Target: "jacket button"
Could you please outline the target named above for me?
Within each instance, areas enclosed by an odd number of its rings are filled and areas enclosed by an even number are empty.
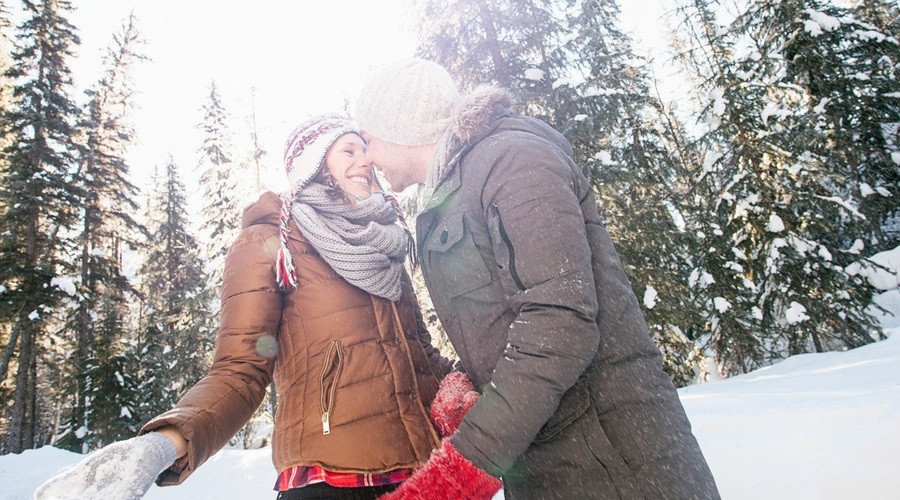
[[[448,238],[448,233],[447,229],[444,229],[441,234],[440,237],[440,242],[443,244],[447,242]]]

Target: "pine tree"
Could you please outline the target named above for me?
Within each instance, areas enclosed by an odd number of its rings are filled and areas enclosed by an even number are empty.
[[[702,86],[706,130],[700,141],[707,154],[692,176],[700,180],[693,214],[689,217],[705,240],[691,283],[704,294],[708,320],[706,331],[725,374],[745,372],[792,354],[854,347],[872,341],[873,321],[864,311],[870,297],[861,279],[845,272],[854,259],[853,242],[840,238],[848,223],[865,217],[834,188],[845,185],[850,179],[820,154],[822,139],[818,109],[819,103],[789,75],[785,50],[803,27],[805,9],[820,11],[820,3],[813,1],[754,1],[726,26],[719,26],[708,3],[696,0],[680,9],[691,29],[686,35],[691,40],[684,53]]]
[[[695,305],[687,299],[687,280],[692,236],[679,227],[678,200],[685,188],[678,183],[681,167],[676,149],[670,145],[679,127],[665,127],[660,102],[651,94],[646,64],[634,55],[630,41],[618,27],[618,8],[614,2],[512,1],[489,3],[463,0],[450,3],[426,0],[419,4],[422,9],[419,54],[445,65],[465,88],[492,81],[515,92],[525,113],[543,119],[563,133],[573,146],[575,157],[595,187],[602,215],[606,218],[637,296],[643,298],[644,312],[656,340],[666,356],[666,369],[680,385],[692,379],[700,357],[688,335],[699,329],[700,315]]]
[[[13,64],[11,51],[13,46],[13,36],[11,30],[12,24],[9,19],[9,13],[5,2],[0,1],[0,110],[8,110],[13,104],[12,88],[14,83],[7,74]],[[5,148],[8,144],[5,143],[7,139],[4,133],[4,137],[0,138],[0,149]]]
[[[262,192],[261,169],[262,169],[261,162],[267,153],[262,147],[259,142],[255,102],[255,88],[251,88],[251,105],[250,126],[251,142],[250,153],[240,171],[253,173],[252,178],[252,182],[248,182],[249,201],[253,200]]]
[[[198,167],[201,172],[200,180],[203,203],[200,232],[204,243],[203,257],[207,263],[207,271],[210,277],[209,289],[218,292],[221,286],[225,254],[240,231],[242,210],[247,203],[245,191],[249,180],[245,174],[249,165],[245,162],[239,164],[234,161],[233,143],[229,125],[229,115],[224,107],[214,81],[210,86],[208,101],[203,107],[203,120],[199,126],[203,134],[203,144],[199,151],[201,155]]]
[[[554,123],[565,123],[567,135],[595,187],[601,213],[606,218],[626,271],[641,302],[650,331],[664,355],[665,367],[678,386],[689,383],[701,369],[699,352],[695,344],[702,316],[688,290],[687,283],[695,240],[683,223],[681,206],[689,188],[684,177],[683,153],[677,147],[681,127],[673,116],[667,116],[661,102],[653,93],[647,63],[633,52],[631,40],[617,26],[620,12],[615,2],[578,2],[566,17],[573,31],[566,39],[564,51],[577,56],[566,80],[554,82],[550,105]]]
[[[689,298],[702,308],[705,322],[697,335],[701,336],[703,347],[709,347],[710,357],[718,362],[718,371],[724,374],[748,371],[751,361],[760,357],[755,323],[738,312],[755,310],[748,288],[740,286],[745,282],[736,277],[728,255],[721,252],[731,247],[730,235],[726,235],[717,218],[722,186],[717,183],[718,162],[725,147],[713,141],[698,140],[685,143],[686,177],[696,180],[681,205],[687,226],[698,238],[692,272],[688,280]],[[676,58],[686,70],[684,77],[691,82],[696,93],[695,99],[706,114],[706,123],[699,124],[695,129],[717,129],[728,102],[724,99],[713,75],[721,74],[733,59],[734,41],[725,36],[725,30],[719,28],[715,12],[715,6],[701,0],[687,0],[677,10],[681,23],[675,39]]]
[[[810,99],[810,125],[816,131],[809,148],[829,171],[838,176],[840,184],[830,185],[830,190],[858,210],[860,216],[852,215],[835,236],[835,245],[851,246],[857,240],[865,246],[859,250],[864,256],[891,249],[900,244],[900,205],[896,201],[900,188],[900,60],[900,25],[890,30],[888,19],[898,19],[900,8],[880,2],[864,2],[863,6],[853,10],[824,5],[816,11],[817,4],[810,4],[798,14],[803,23],[802,29],[796,29],[786,41],[784,50],[789,80],[804,88]]]
[[[134,132],[129,120],[134,96],[130,74],[134,64],[145,58],[135,51],[142,42],[134,16],[129,16],[105,56],[105,74],[88,93],[89,102],[78,124],[82,140],[79,157],[80,171],[86,190],[78,243],[80,247],[79,265],[81,278],[79,299],[68,329],[75,336],[74,379],[74,399],[77,403],[72,413],[70,426],[85,429],[77,435],[71,434],[64,445],[83,452],[109,441],[110,436],[122,436],[133,430],[130,422],[117,420],[123,393],[124,365],[115,369],[107,364],[122,365],[127,329],[112,330],[108,327],[125,326],[128,303],[136,298],[136,290],[122,275],[122,251],[139,246],[139,236],[147,230],[132,217],[140,207],[136,200],[138,189],[129,179],[129,167],[124,155],[134,139]],[[94,419],[101,414],[106,417],[102,423]],[[98,338],[100,328],[107,328],[102,337]]]
[[[84,426],[80,432],[68,436],[71,440],[63,440],[57,445],[63,447],[72,441],[83,450],[98,448],[115,441],[133,437],[139,428],[140,423],[137,405],[143,393],[137,384],[136,374],[139,366],[129,337],[123,336],[123,332],[128,332],[127,315],[128,310],[126,296],[119,291],[130,286],[123,275],[112,279],[121,282],[104,288],[103,293],[96,305],[97,322],[92,327],[92,345],[84,364],[86,368],[81,377],[88,392],[81,397],[90,402]]]
[[[64,257],[71,245],[59,236],[74,227],[83,192],[79,181],[74,175],[72,127],[78,111],[70,97],[72,82],[67,62],[79,40],[73,27],[64,16],[73,8],[66,0],[24,0],[26,19],[18,29],[17,44],[13,54],[14,64],[6,74],[17,82],[14,88],[15,107],[3,111],[3,135],[11,140],[4,153],[0,206],[4,207],[0,221],[0,281],[6,288],[2,322],[9,325],[10,337],[7,352],[12,354],[17,347],[15,386],[4,450],[16,452],[33,447],[40,417],[36,402],[36,389],[39,355],[38,348],[62,294],[52,284],[52,278],[70,273],[71,267]],[[12,360],[5,355],[0,377],[4,378]]]
[[[138,383],[143,394],[139,407],[139,420],[144,421],[170,408],[181,394],[205,375],[210,361],[215,334],[209,325],[212,299],[198,253],[198,244],[189,227],[184,187],[173,159],[169,158],[164,178],[158,178],[149,205],[148,222],[151,234],[149,245],[141,272],[144,299],[141,332],[137,347],[139,359]]]
[[[10,51],[11,43],[10,23],[8,17],[8,12],[4,2],[0,1],[0,116],[6,116],[12,106],[12,82],[7,74],[12,64]],[[14,347],[9,338],[11,325],[5,320],[0,320],[0,345],[4,346],[0,367],[0,383],[4,380]],[[0,154],[0,185],[6,185],[6,174],[8,170],[7,161],[4,156]],[[4,311],[6,302],[2,297],[7,288],[5,283],[0,282],[0,318],[6,318],[9,313]],[[10,136],[4,132],[0,136],[0,151],[4,150],[9,146]],[[0,400],[8,401],[11,394],[5,384],[0,384]],[[0,197],[0,219],[2,219],[8,208]]]

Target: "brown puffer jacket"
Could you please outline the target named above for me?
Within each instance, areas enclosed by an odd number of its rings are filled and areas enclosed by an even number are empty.
[[[364,292],[337,275],[291,222],[288,245],[297,271],[298,287],[281,293],[275,281],[274,260],[280,247],[278,225],[281,200],[275,193],[266,193],[244,212],[242,232],[227,254],[223,283],[221,318],[213,364],[208,375],[189,390],[173,409],[153,419],[142,428],[142,434],[171,424],[179,429],[188,441],[188,453],[157,479],[159,485],[179,484],[225,444],[247,422],[261,402],[273,375],[279,397],[273,440],[273,463],[279,472],[294,465],[318,465],[330,471],[374,473],[423,465],[440,442],[428,418],[428,407],[436,392],[439,379],[450,370],[450,363],[431,344],[409,280],[404,277],[402,298],[396,303]]]

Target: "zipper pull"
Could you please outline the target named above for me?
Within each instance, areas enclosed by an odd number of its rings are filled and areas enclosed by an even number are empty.
[[[323,435],[327,435],[330,434],[329,412],[325,412],[322,414],[323,434]]]

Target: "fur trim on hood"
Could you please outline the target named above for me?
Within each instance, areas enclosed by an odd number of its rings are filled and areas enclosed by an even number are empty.
[[[499,87],[484,85],[463,96],[454,108],[452,117],[451,130],[464,144],[469,144],[489,130],[497,116],[503,113],[503,109],[498,109],[497,104],[507,109],[515,104],[515,98],[507,91]]]

